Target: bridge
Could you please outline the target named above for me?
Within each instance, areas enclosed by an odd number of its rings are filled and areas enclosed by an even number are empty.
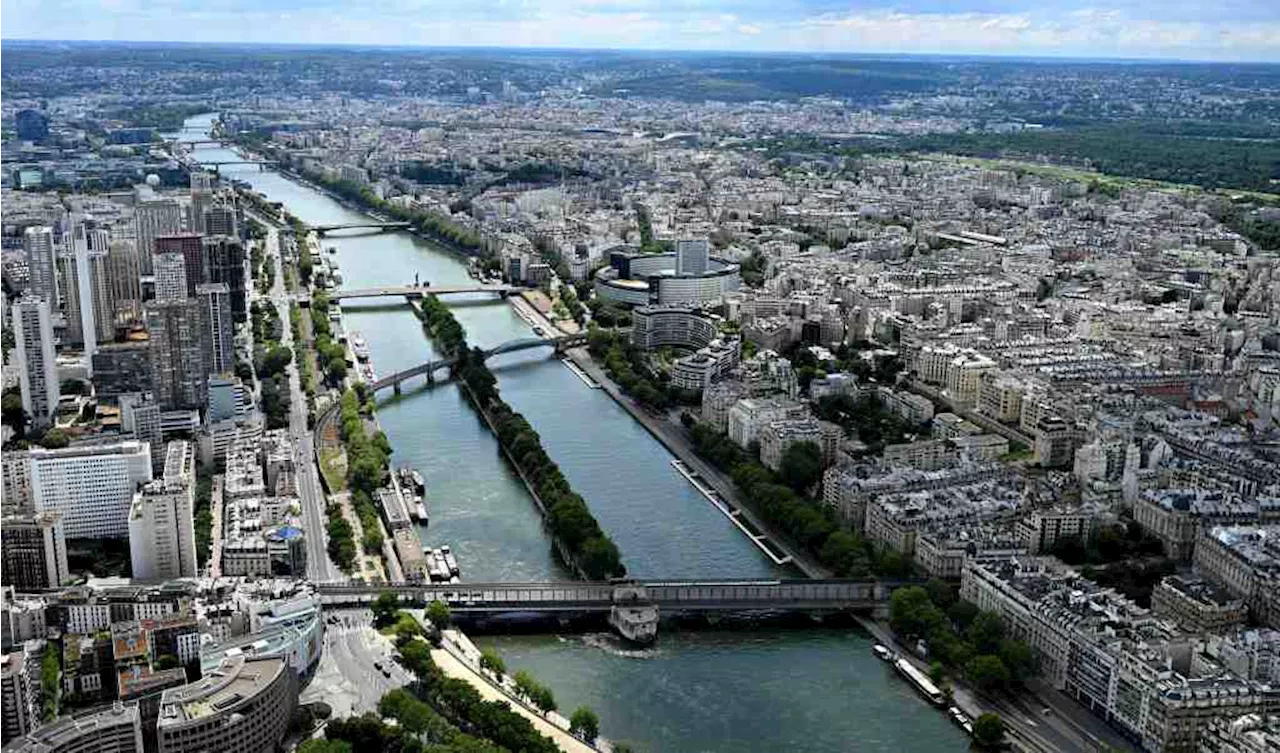
[[[552,347],[558,353],[568,348],[587,344],[586,334],[577,334],[550,338],[535,337],[513,340],[483,351],[485,358],[508,353],[543,347]],[[374,392],[390,386],[399,394],[401,382],[420,376],[425,376],[428,383],[434,383],[434,372],[453,365],[457,361],[457,357],[437,359],[384,377],[374,382],[371,386]]]
[[[273,160],[234,160],[202,161],[192,159],[189,166],[200,169],[207,169],[211,168],[216,173],[220,173],[220,168],[228,166],[244,166],[249,165],[258,167],[260,171],[266,170],[267,168],[279,164]]]
[[[229,146],[231,142],[224,140],[209,139],[189,140],[191,141],[174,139],[164,142],[171,146],[187,147],[204,146]]]
[[[324,608],[366,606],[384,592],[394,592],[402,603],[424,605],[437,599],[449,605],[452,612],[480,616],[491,616],[509,613],[582,614],[609,613],[614,606],[652,606],[667,614],[775,612],[831,613],[852,610],[885,609],[894,588],[911,584],[905,581],[826,580],[656,580],[617,582],[487,583],[432,584],[403,582],[378,585],[327,582],[316,586]]]
[[[517,293],[528,289],[523,287],[503,284],[496,285],[474,284],[456,285],[388,286],[383,287],[359,289],[338,289],[325,292],[330,301],[355,298],[402,297],[417,299],[429,294],[438,296],[442,295],[476,293],[496,293],[504,298],[512,293]]]
[[[322,236],[329,232],[337,230],[369,228],[382,231],[396,229],[405,229],[410,227],[411,223],[404,221],[370,221],[366,222],[359,222],[312,226],[312,230],[316,232],[318,236]]]

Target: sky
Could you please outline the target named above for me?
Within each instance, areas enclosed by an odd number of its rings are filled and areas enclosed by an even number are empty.
[[[104,40],[651,49],[865,53],[973,54],[1280,62],[1280,0],[1068,0],[922,0],[847,2],[822,0],[4,0],[0,8],[0,31],[5,39]]]

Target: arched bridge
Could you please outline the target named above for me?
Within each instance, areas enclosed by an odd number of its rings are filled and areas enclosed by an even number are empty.
[[[356,289],[340,289],[328,291],[326,294],[329,300],[357,298],[392,297],[421,298],[428,294],[437,296],[442,295],[472,293],[496,293],[503,297],[526,290],[528,288],[502,284],[498,285],[488,284],[458,285],[388,286],[374,288]]]
[[[587,337],[584,333],[550,338],[534,337],[512,340],[483,351],[486,359],[492,356],[542,347],[552,347],[557,353],[569,348],[587,344]],[[457,362],[457,357],[437,359],[384,377],[370,385],[375,392],[386,387],[393,387],[398,393],[402,382],[423,375],[429,383],[434,382],[434,373]]]
[[[454,612],[494,615],[513,612],[576,613],[609,612],[614,605],[646,604],[668,613],[690,613],[772,611],[827,612],[884,607],[894,589],[909,583],[896,581],[828,580],[653,580],[626,582],[492,583],[429,584],[406,582],[377,585],[337,583],[317,584],[323,606],[331,608],[366,605],[385,592],[395,593],[403,603],[425,604],[437,599],[447,603]]]
[[[404,229],[410,227],[410,223],[406,221],[370,221],[366,222],[355,222],[351,223],[311,226],[318,236],[322,236],[329,232],[337,230],[369,228],[381,230]]]

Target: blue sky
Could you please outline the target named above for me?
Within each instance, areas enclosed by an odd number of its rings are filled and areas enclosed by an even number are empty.
[[[1111,0],[1045,0],[1036,3],[1011,0],[922,0],[847,2],[823,0],[364,0],[4,0],[0,18],[4,38],[218,41],[448,46],[457,45],[767,51],[982,54],[1280,61],[1280,0]]]

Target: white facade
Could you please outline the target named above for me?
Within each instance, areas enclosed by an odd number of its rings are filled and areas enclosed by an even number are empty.
[[[57,307],[59,299],[56,257],[52,228],[48,227],[28,227],[24,233],[23,242],[28,268],[30,293],[45,300],[51,307]]]
[[[163,478],[146,484],[134,497],[129,513],[128,527],[133,578],[143,580],[163,580],[196,576],[197,570],[193,515],[194,511],[194,449],[189,442],[176,441],[168,443]]]
[[[25,296],[14,303],[12,312],[15,325],[16,354],[23,408],[36,426],[47,426],[56,412],[60,396],[60,384],[57,374],[55,345],[49,302],[35,296]]]
[[[138,486],[153,480],[149,444],[132,441],[126,441],[118,444],[95,447],[52,450],[40,448],[31,450],[31,486],[37,512],[52,511],[61,513],[67,538],[89,538],[120,537],[128,535],[128,511]]]

